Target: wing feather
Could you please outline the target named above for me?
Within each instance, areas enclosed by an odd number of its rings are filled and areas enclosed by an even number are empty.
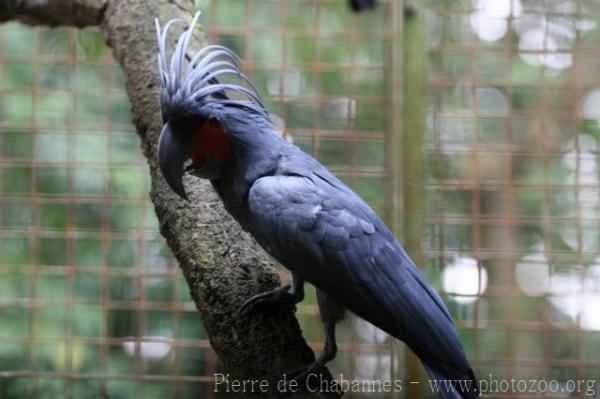
[[[269,176],[258,179],[250,189],[248,203],[254,227],[250,230],[264,248],[270,247],[272,255],[292,271],[301,275],[320,289],[337,298],[350,310],[408,344],[426,364],[442,368],[447,375],[461,376],[468,372],[469,367],[449,314],[443,301],[412,262],[380,219],[359,197],[342,183],[325,172],[308,176]]]

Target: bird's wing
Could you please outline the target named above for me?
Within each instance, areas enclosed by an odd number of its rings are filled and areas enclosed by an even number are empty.
[[[248,202],[253,224],[251,231],[262,246],[287,267],[301,275],[319,288],[341,300],[350,310],[407,343],[427,365],[440,369],[444,374],[458,378],[468,372],[469,368],[449,314],[442,300],[409,258],[377,215],[351,190],[325,170],[321,169],[308,175],[270,176],[258,179],[250,189]]]

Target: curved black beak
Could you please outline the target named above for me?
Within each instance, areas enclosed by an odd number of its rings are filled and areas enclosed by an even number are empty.
[[[164,177],[170,188],[182,198],[188,200],[182,180],[184,172],[184,164],[188,157],[189,143],[173,134],[168,124],[165,124],[161,133],[158,146],[158,157],[160,169]]]

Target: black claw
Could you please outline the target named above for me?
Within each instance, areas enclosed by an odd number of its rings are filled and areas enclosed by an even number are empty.
[[[238,311],[241,316],[245,315],[251,312],[259,305],[278,303],[283,303],[287,302],[294,303],[293,299],[293,295],[289,292],[291,285],[287,283],[286,285],[278,287],[273,290],[261,293],[254,296],[245,301]]]

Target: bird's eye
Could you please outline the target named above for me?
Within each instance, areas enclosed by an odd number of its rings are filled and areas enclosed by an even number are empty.
[[[209,125],[214,128],[218,128],[219,126],[219,122],[217,118],[213,116],[210,116],[208,120]]]

